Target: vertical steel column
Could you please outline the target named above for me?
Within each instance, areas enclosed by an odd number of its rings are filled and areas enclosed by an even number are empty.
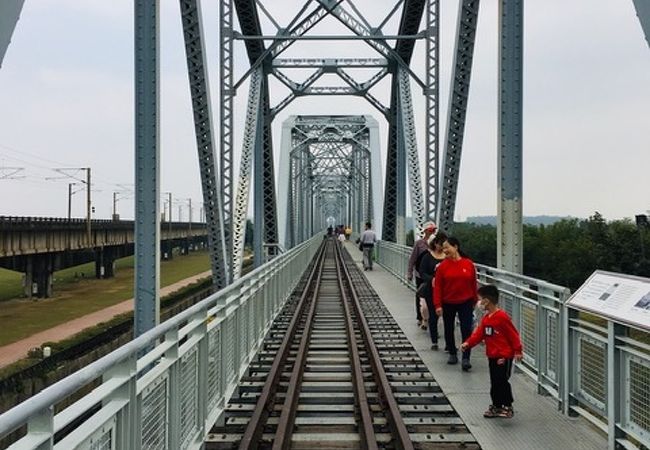
[[[181,0],[180,2],[188,72],[192,102],[196,140],[202,185],[203,201],[205,208],[213,281],[214,286],[218,290],[226,286],[229,282],[228,261],[224,232],[224,219],[222,205],[222,197],[219,192],[220,182],[220,176],[215,160],[212,113],[210,103],[210,93],[207,69],[205,62],[204,36],[200,6],[197,0]]]
[[[439,14],[440,8],[438,0],[427,0],[426,9],[426,75],[425,80],[426,88],[424,92],[425,96],[425,127],[426,131],[425,148],[426,155],[425,188],[425,218],[430,219],[437,219],[436,213],[439,184],[439,66],[439,49],[440,35]]]
[[[233,87],[234,71],[233,48],[233,0],[220,0],[220,48],[220,131],[221,142],[220,155],[220,167],[221,171],[220,190],[222,198],[223,215],[225,224],[224,235],[228,267],[232,268],[233,261],[232,256],[233,243],[232,238],[232,214],[233,210],[232,201],[233,196],[232,187],[233,170],[232,161],[234,143],[233,122],[234,111],[233,106],[235,92]],[[232,269],[227,272],[232,273]]]
[[[500,0],[499,68],[500,72],[499,93],[498,182],[499,197],[498,202],[498,248],[497,263],[499,268],[517,273],[522,273],[523,258],[522,195],[522,119],[523,107],[522,103],[523,79],[523,0]]]
[[[159,43],[159,2],[155,0],[136,0],[135,5],[135,160],[136,169],[135,178],[136,202],[135,237],[135,294],[134,335],[138,336],[157,325],[159,321],[160,247],[159,178]]]

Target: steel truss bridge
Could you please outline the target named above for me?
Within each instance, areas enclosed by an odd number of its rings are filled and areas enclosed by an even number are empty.
[[[265,333],[314,253],[320,238],[311,237],[331,219],[359,228],[366,219],[375,222],[388,255],[381,261],[387,268],[400,266],[393,260],[403,255],[408,202],[417,231],[426,220],[435,219],[444,230],[453,224],[480,0],[460,0],[446,131],[440,137],[440,4],[439,0],[397,0],[381,22],[372,24],[352,0],[307,0],[286,23],[280,24],[261,0],[219,0],[219,48],[218,127],[211,107],[214,102],[208,80],[203,19],[199,0],[179,0],[214,283],[220,291],[177,318],[159,325],[160,197],[160,52],[159,1],[135,0],[136,296],[135,331],[138,339],[0,418],[0,436],[28,423],[28,434],[15,448],[96,448],[109,441],[109,448],[200,448]],[[516,278],[522,272],[522,172],[523,0],[499,0],[498,225],[498,273],[491,273],[492,278],[519,286],[531,281]],[[313,116],[293,116],[283,122],[279,169],[275,167],[273,128],[277,115],[296,99],[307,96],[352,96],[364,99],[387,126],[384,175],[381,171],[378,123],[372,116],[333,116],[322,110]],[[0,5],[0,64],[19,18],[24,0],[4,0]],[[255,220],[254,245],[256,271],[241,279],[245,224],[251,197]],[[333,41],[362,43],[368,47],[368,57],[317,58],[320,46]],[[542,371],[540,356],[533,357],[534,376],[552,378],[549,388],[571,409],[571,389],[558,378],[568,370],[554,364],[552,373]],[[69,394],[99,378],[103,380],[91,395],[78,401],[75,408],[54,414],[54,405]],[[414,98],[424,97],[424,149],[418,151]],[[55,445],[55,435],[98,405],[101,409]],[[646,37],[650,31],[650,8],[645,0],[634,0]],[[248,85],[246,113],[236,118],[234,104],[244,85]],[[341,32],[325,35],[316,33],[321,23],[333,21]],[[298,43],[306,49],[307,57],[285,57],[285,52]],[[275,83],[279,81],[290,94],[275,104]],[[383,102],[375,92],[380,83],[389,84],[388,102]],[[414,58],[415,43],[424,42],[424,58]],[[236,128],[243,130],[242,149],[235,149]],[[625,430],[610,424],[614,443]],[[241,77],[235,69],[235,61],[247,61]],[[239,154],[239,175],[234,175],[234,155]],[[617,343],[609,340],[606,351],[613,352]],[[648,370],[648,358],[635,363]],[[308,72],[307,77],[295,78],[295,71]],[[235,54],[242,42],[245,55]],[[165,441],[156,441],[159,432],[164,432]],[[567,322],[553,324],[555,332]],[[560,310],[546,307],[560,318]]]

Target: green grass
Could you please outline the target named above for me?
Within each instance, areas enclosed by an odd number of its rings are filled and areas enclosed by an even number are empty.
[[[0,324],[11,324],[0,328],[0,346],[13,342],[68,321],[116,304],[133,297],[133,280],[134,276],[133,257],[128,257],[117,261],[115,278],[100,280],[94,279],[94,263],[86,264],[54,273],[54,298],[34,300],[15,297],[22,295],[21,274],[4,270],[0,270],[0,299],[6,299],[0,305]],[[183,256],[175,256],[173,260],[161,262],[161,286],[166,286],[210,269],[210,265],[208,252],[202,251]],[[14,293],[12,300],[7,300],[12,292]]]

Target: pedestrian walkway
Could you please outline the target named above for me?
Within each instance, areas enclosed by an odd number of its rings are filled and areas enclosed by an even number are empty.
[[[62,324],[44,331],[35,334],[22,340],[0,347],[0,368],[6,366],[26,357],[28,351],[32,348],[39,347],[45,342],[57,342],[77,334],[85,329],[110,320],[116,316],[133,310],[134,298],[131,299]],[[163,297],[176,291],[201,279],[208,278],[211,274],[210,270],[185,279],[184,279],[160,289],[160,297]]]
[[[514,450],[531,449],[550,450],[579,449],[590,450],[607,448],[607,439],[583,419],[567,417],[558,411],[557,402],[548,397],[538,395],[535,385],[523,374],[515,373],[511,380],[513,386],[515,417],[511,419],[484,419],[482,414],[490,403],[488,368],[483,346],[479,345],[473,350],[472,359],[473,369],[468,373],[461,372],[460,365],[451,366],[446,364],[447,353],[430,350],[429,332],[421,330],[416,325],[414,301],[414,293],[382,267],[375,263],[372,271],[363,272],[434,376],[441,388],[484,450]],[[346,248],[361,267],[362,253],[352,244],[346,242]],[[440,320],[438,333],[442,336],[442,324]]]

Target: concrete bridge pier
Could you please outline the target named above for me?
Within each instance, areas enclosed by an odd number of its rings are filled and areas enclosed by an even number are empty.
[[[116,253],[112,247],[102,247],[95,250],[95,275],[97,279],[104,279],[113,278],[115,273],[115,261],[117,257]]]
[[[54,263],[52,254],[42,254],[38,255],[32,255],[27,258],[25,270],[25,277],[23,285],[25,296],[30,298],[34,297],[43,298],[48,298],[52,296],[53,292],[53,281]]]
[[[173,240],[169,240],[161,242],[161,254],[162,260],[169,260],[173,259],[173,252],[174,244]]]

